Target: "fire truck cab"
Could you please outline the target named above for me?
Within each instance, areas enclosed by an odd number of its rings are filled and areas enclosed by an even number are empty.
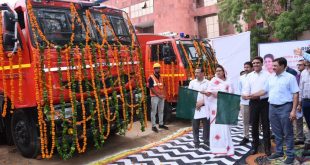
[[[166,99],[164,111],[165,121],[171,120],[171,114],[175,111],[178,97],[178,92],[179,86],[187,86],[190,80],[194,79],[194,73],[195,67],[199,65],[205,67],[206,67],[207,71],[205,76],[210,79],[214,74],[214,67],[217,62],[215,57],[214,52],[210,44],[206,41],[194,40],[189,38],[188,35],[182,35],[182,37],[170,37],[153,34],[137,34],[138,39],[141,46],[143,57],[145,73],[145,77],[148,78],[153,72],[153,67],[152,67],[154,63],[161,63],[161,75],[163,79],[166,93]]]

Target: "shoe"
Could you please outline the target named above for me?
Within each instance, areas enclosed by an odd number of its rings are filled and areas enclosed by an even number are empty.
[[[273,154],[267,157],[269,161],[270,160],[273,160],[283,157],[283,155],[276,153],[274,154]]]
[[[240,145],[246,145],[249,141],[250,140],[244,137],[240,143]]]
[[[265,154],[267,157],[271,155],[271,151],[265,151]]]
[[[154,126],[153,128],[152,126],[152,131],[156,132],[157,134],[158,132],[158,130],[156,126]]]
[[[258,150],[257,149],[254,149],[250,150],[249,154],[252,155],[254,155],[258,153]]]
[[[293,158],[286,158],[284,162],[282,162],[286,165],[292,165],[293,164],[295,159]]]
[[[302,157],[310,156],[310,152],[308,150],[304,150],[302,153]]]
[[[310,144],[305,143],[304,146],[304,150],[310,150]]]
[[[200,147],[200,145],[198,144],[196,144],[194,145],[195,149],[199,149]]]
[[[305,143],[302,141],[295,141],[294,144],[297,145],[303,145]]]
[[[209,146],[210,142],[208,141],[206,141],[205,140],[204,145]]]
[[[164,130],[169,130],[169,128],[167,126],[163,125],[159,125],[159,128],[166,129]]]

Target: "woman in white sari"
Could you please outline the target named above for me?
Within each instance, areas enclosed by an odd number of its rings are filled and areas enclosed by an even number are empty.
[[[205,101],[205,105],[209,105],[210,115],[210,149],[213,154],[226,155],[233,156],[234,154],[234,148],[231,136],[231,125],[215,124],[215,123],[217,111],[217,95],[218,91],[233,93],[231,83],[229,83],[225,74],[225,72],[224,68],[220,65],[219,64],[216,68],[216,77],[212,78],[207,89],[204,93],[205,95],[210,96]]]

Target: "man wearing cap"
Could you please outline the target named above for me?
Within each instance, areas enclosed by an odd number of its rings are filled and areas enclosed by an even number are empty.
[[[160,76],[160,64],[155,62],[153,66],[154,72],[152,75],[151,74],[148,80],[148,86],[150,90],[151,102],[151,114],[152,130],[157,133],[158,133],[158,130],[156,126],[156,115],[158,109],[159,127],[160,128],[168,130],[168,127],[164,125],[163,121],[164,109],[165,96],[164,89],[163,81]]]

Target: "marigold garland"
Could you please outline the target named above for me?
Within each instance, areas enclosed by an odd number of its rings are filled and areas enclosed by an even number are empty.
[[[134,100],[134,97],[132,89],[132,82],[129,82],[129,86],[130,98],[130,104],[127,103],[127,105],[130,109],[131,118],[130,120],[130,124],[128,128],[128,130],[131,130],[133,125],[134,108],[133,104],[134,102],[133,98]],[[126,47],[127,56],[126,54],[126,61],[134,62],[133,61],[131,51],[132,50],[128,50]],[[127,74],[130,80],[133,77],[130,72],[131,70],[130,71],[130,67],[131,66],[127,65]],[[128,55],[130,56],[130,60],[128,60]],[[129,51],[130,53],[130,54],[128,53]]]
[[[17,52],[18,58],[18,67],[19,65],[18,72],[18,79],[19,77],[18,84],[18,96],[19,102],[22,102],[23,100],[22,85],[23,75],[21,71],[22,69],[21,70],[22,59],[22,55],[21,50],[19,47]]]
[[[101,48],[99,44],[96,44],[97,49],[99,56],[99,71],[101,75],[101,81],[103,85],[103,91],[105,98],[106,105],[107,109],[107,113],[106,111],[102,111],[104,112],[104,115],[105,119],[109,119],[107,121],[107,132],[105,136],[104,134],[104,138],[106,139],[110,133],[110,122],[114,120],[115,120],[116,116],[116,114],[111,121],[110,116],[110,103],[108,98],[109,98],[106,86],[105,79],[105,75],[104,71],[105,72],[103,68],[103,59],[101,57],[102,51],[101,53]],[[104,104],[103,105],[104,107]]]
[[[55,111],[53,101],[53,89],[52,76],[52,72],[50,71],[51,65],[51,51],[49,47],[47,50],[48,51],[47,56],[47,60],[48,78],[48,87],[49,103],[50,109],[51,121],[51,125],[52,143],[50,157],[52,157],[55,146],[55,120],[54,122],[55,116]],[[47,104],[46,102],[45,104]]]
[[[6,69],[2,68],[2,77],[3,89],[4,89],[3,91],[4,103],[2,111],[2,117],[5,117],[7,112],[7,88],[6,81],[5,70]],[[1,66],[4,66],[4,62],[5,56],[3,50],[4,50],[3,45],[3,40],[2,35],[3,37],[2,32],[3,32],[2,21],[2,14],[0,14],[0,56]]]
[[[9,71],[10,87],[10,102],[11,100],[10,108],[11,110],[14,109],[15,101],[15,91],[14,80],[13,69],[12,65],[13,67],[13,57],[15,56],[10,56],[9,59]]]
[[[182,44],[180,44],[182,49],[187,61],[189,68],[190,75],[193,80],[195,76],[194,75],[193,66],[192,62],[189,58],[189,56],[186,50],[185,49],[184,45],[180,42]]]
[[[62,48],[58,47],[56,48],[57,52],[57,63],[59,80],[60,90],[60,95],[61,113],[63,118],[62,123],[62,140],[60,145],[58,142],[58,140],[55,141],[58,153],[60,154],[62,158],[66,160],[72,156],[75,150],[75,143],[72,143],[72,145],[70,147],[67,140],[68,139],[64,137],[67,135],[68,127],[67,120],[65,120],[65,116],[66,116],[65,112],[65,108],[66,104],[64,98],[64,91],[63,78],[61,68],[62,64],[61,49]]]
[[[114,48],[113,54],[114,62],[116,63],[116,67],[117,77],[118,87],[120,91],[121,98],[123,111],[123,118],[126,123],[127,118],[126,113],[126,109],[125,105],[126,105],[123,91],[121,78],[120,77],[121,73],[120,75],[119,63],[120,63],[119,61],[117,48]]]
[[[83,90],[82,83],[83,78],[82,77],[82,73],[81,58],[79,54],[78,56],[78,47],[76,46],[74,50],[75,54],[76,56],[77,54],[77,70],[78,70],[77,74],[79,86],[79,90],[81,94],[80,96],[80,100],[82,109],[82,115],[83,133],[83,145],[82,150],[79,143],[77,135],[75,138],[77,140],[75,141],[77,148],[78,152],[81,153],[85,152],[87,144],[86,126],[86,110],[85,106]]]

